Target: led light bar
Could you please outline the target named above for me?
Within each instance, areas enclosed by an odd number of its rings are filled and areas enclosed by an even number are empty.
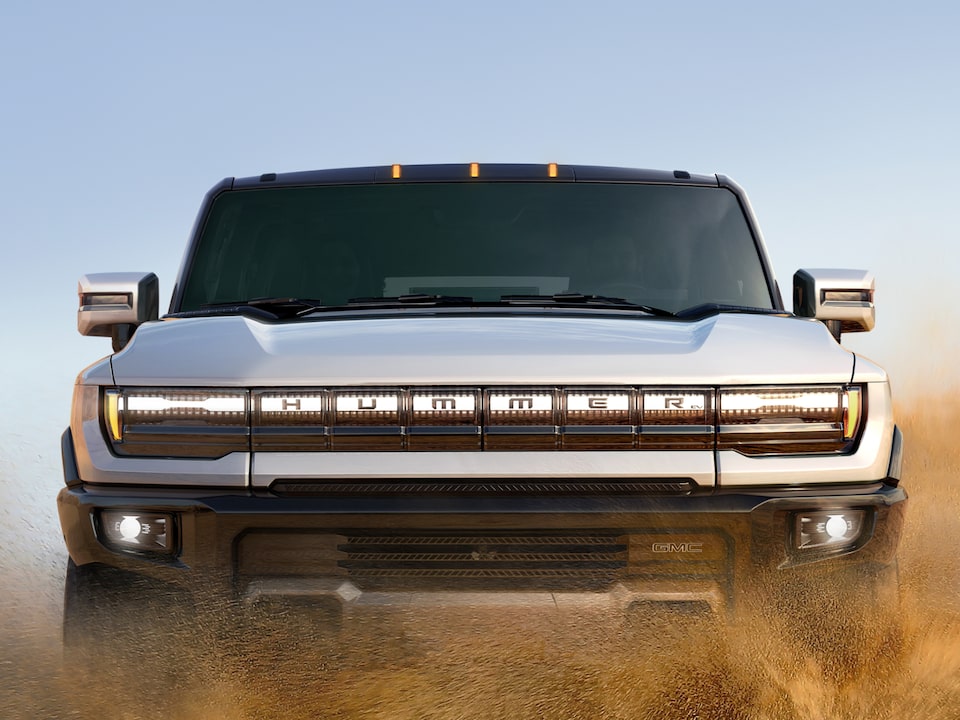
[[[738,389],[721,391],[721,423],[725,424],[766,422],[772,419],[791,418],[801,418],[805,420],[815,420],[832,421],[836,419],[839,406],[839,388],[794,390],[785,388],[769,388],[765,389]]]
[[[331,450],[388,451],[402,450],[404,441],[401,419],[401,398],[398,390],[333,390],[330,395],[332,421],[331,434]]]
[[[683,389],[675,390],[652,390],[644,391],[642,395],[643,414],[644,424],[662,424],[666,425],[681,424],[705,424],[708,419],[708,414],[711,409],[710,397],[712,393],[708,391],[691,392]]]
[[[482,449],[482,436],[480,428],[481,407],[479,392],[473,388],[426,388],[411,390],[409,404],[410,409],[408,425],[406,429],[406,449],[417,451],[476,451]]]
[[[252,390],[133,388],[106,388],[100,399],[103,432],[116,455],[217,458],[234,451],[559,450],[714,450],[733,450],[747,455],[830,454],[853,451],[865,417],[865,394],[860,386],[832,386],[700,388],[694,387],[465,387],[295,388]]]
[[[732,449],[747,455],[821,453],[839,453],[851,451],[858,433],[861,416],[861,394],[859,387],[822,386],[818,387],[798,387],[734,388],[721,390],[718,397],[718,449]]]
[[[714,392],[710,389],[665,388],[644,390],[641,395],[642,426],[640,435],[641,447],[645,449],[713,449],[715,435]]]
[[[329,449],[329,434],[327,430],[330,421],[326,393],[314,390],[292,390],[283,392],[266,392],[255,394],[253,401],[253,426],[251,430],[251,448],[255,451],[285,450],[306,452]]]
[[[474,425],[478,423],[478,399],[475,391],[466,391],[462,389],[415,390],[411,392],[411,426],[449,426]]]
[[[488,422],[492,425],[554,425],[554,394],[541,388],[512,388],[501,390],[492,390],[487,392]]]
[[[631,388],[568,388],[562,394],[562,420],[560,442],[562,449],[606,450],[630,449],[636,447],[637,414],[636,393]]]
[[[375,392],[335,391],[332,396],[335,425],[359,426],[368,425],[399,424],[399,400],[397,392]]]
[[[558,448],[559,434],[556,418],[557,397],[554,388],[528,388],[518,387],[490,389],[485,394],[486,413],[484,432],[484,448],[491,450],[545,450]]]
[[[593,389],[585,390],[571,389],[565,393],[565,411],[564,416],[565,424],[572,426],[587,425],[634,425],[633,397],[631,393],[622,389]]]
[[[225,391],[210,389],[178,390],[129,388],[121,390],[105,390],[103,397],[103,416],[107,437],[115,454],[166,457],[220,457],[230,452],[249,450],[247,396],[246,391]]]

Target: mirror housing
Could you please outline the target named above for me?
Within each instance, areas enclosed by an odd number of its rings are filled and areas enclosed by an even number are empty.
[[[86,336],[112,336],[114,351],[118,351],[126,345],[138,325],[158,318],[159,302],[159,282],[155,273],[98,273],[81,276],[78,286],[79,306],[77,317],[78,332]]]
[[[875,325],[875,312],[874,297],[875,283],[873,273],[863,270],[839,269],[800,269],[794,275],[794,314],[801,317],[809,317],[823,321],[839,341],[842,332],[864,332],[872,330]]]

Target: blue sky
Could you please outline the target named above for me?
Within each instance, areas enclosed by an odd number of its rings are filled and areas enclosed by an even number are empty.
[[[3,249],[0,282],[8,340],[0,368],[13,383],[4,406],[35,408],[26,418],[6,412],[0,431],[9,440],[29,431],[55,457],[57,434],[66,425],[72,379],[78,370],[110,349],[107,339],[80,338],[75,331],[76,279],[87,271],[146,270],[158,273],[165,306],[193,218],[205,191],[223,176],[368,164],[487,161],[568,162],[726,173],[746,188],[755,206],[782,286],[788,291],[796,267],[866,267],[877,273],[878,330],[849,342],[889,368],[898,384],[954,382],[951,353],[960,349],[954,286],[960,253],[957,220],[960,108],[960,11],[945,3],[765,3],[379,2],[39,3],[8,0],[0,11],[0,239]]]

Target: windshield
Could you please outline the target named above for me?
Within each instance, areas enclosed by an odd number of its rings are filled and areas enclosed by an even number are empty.
[[[248,301],[258,298],[301,298],[321,307],[346,305],[353,301],[420,295],[443,295],[478,303],[499,302],[507,296],[553,296],[571,293],[617,298],[674,312],[705,303],[772,308],[773,304],[757,248],[736,196],[723,188],[637,184],[540,182],[481,182],[287,187],[225,192],[215,199],[187,271],[180,310],[198,310],[208,305]]]

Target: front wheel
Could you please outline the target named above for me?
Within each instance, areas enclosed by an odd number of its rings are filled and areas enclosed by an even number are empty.
[[[157,687],[168,687],[170,681],[182,676],[199,655],[206,651],[196,608],[189,594],[135,574],[96,564],[77,566],[72,560],[68,561],[64,582],[63,629],[64,659],[71,669],[102,674],[107,673],[118,680],[130,673],[128,681],[139,685],[149,678],[161,681]]]
[[[840,680],[856,675],[882,658],[895,655],[902,638],[898,565],[848,564],[836,567],[827,562],[808,566],[778,570],[758,583],[758,591],[747,598],[740,618],[749,622],[763,622],[767,627],[776,628],[803,653],[821,667],[825,675]]]

